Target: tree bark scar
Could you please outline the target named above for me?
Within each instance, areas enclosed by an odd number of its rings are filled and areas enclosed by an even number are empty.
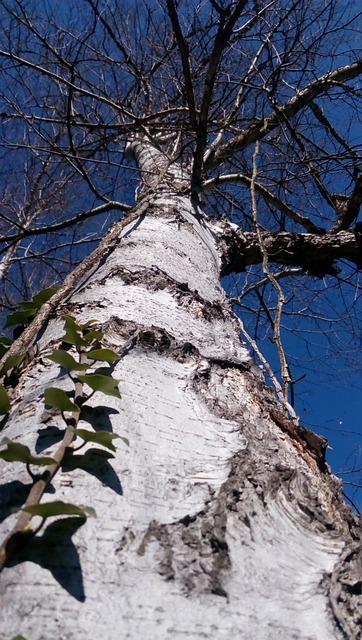
[[[320,471],[325,472],[327,469],[325,458],[325,453],[329,442],[322,436],[316,434],[303,426],[297,426],[290,420],[274,409],[270,409],[270,414],[275,423],[294,440],[300,444],[313,458],[316,462]]]

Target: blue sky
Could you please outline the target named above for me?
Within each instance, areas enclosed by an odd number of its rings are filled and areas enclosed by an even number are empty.
[[[352,375],[343,372],[343,363],[341,362],[342,375],[336,374],[333,382],[320,382],[316,373],[314,384],[304,380],[299,382],[296,403],[296,409],[302,424],[326,437],[330,443],[330,447],[327,451],[327,461],[330,465],[333,472],[343,479],[345,483],[345,492],[359,510],[362,511],[362,488],[355,487],[347,483],[362,483],[362,415],[361,411],[362,395],[362,367]]]
[[[351,353],[346,355],[342,351],[334,353],[333,357],[325,349],[326,342],[322,335],[314,337],[316,350],[291,331],[285,334],[284,345],[287,355],[293,358],[292,373],[296,379],[301,378],[295,385],[295,410],[300,419],[300,424],[327,438],[329,445],[326,458],[334,474],[343,479],[345,493],[352,501],[355,509],[362,512],[362,415],[361,411],[362,395],[362,352],[360,346],[356,349],[351,363]],[[267,337],[259,345],[262,352],[272,366],[274,371],[278,371],[278,363],[274,347]],[[300,327],[308,333],[311,327],[310,321],[301,319]],[[357,305],[362,309],[360,300]],[[325,357],[319,357],[322,351]],[[335,303],[338,307],[338,298]],[[348,483],[353,483],[359,487]]]

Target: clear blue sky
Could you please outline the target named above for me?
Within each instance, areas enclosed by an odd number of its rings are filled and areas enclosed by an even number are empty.
[[[362,352],[360,348],[356,349],[351,363],[352,353],[335,352],[333,358],[327,351],[325,357],[319,357],[325,346],[323,336],[314,336],[315,348],[301,340],[298,335],[289,330],[284,343],[286,352],[294,357],[292,361],[301,363],[298,368],[293,367],[295,377],[305,374],[305,376],[295,384],[295,407],[297,415],[300,416],[300,424],[324,436],[328,440],[327,461],[333,473],[345,480],[344,491],[353,502],[358,511],[362,512],[362,414],[361,410],[362,398]],[[267,338],[259,345],[264,355],[273,366],[274,371],[279,369],[273,345]],[[309,321],[305,320],[304,328],[308,333],[311,329]],[[303,330],[303,321],[299,325]],[[357,302],[361,309],[361,302]],[[353,483],[359,487],[347,483]]]

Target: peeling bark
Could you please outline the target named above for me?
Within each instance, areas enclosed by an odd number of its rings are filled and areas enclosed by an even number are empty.
[[[54,522],[36,537],[25,536],[21,553],[14,554],[0,577],[2,632],[4,639],[20,633],[33,640],[115,638],[212,638],[326,640],[358,637],[360,623],[357,540],[360,534],[350,510],[342,502],[340,484],[323,465],[323,444],[287,420],[273,395],[264,387],[260,372],[250,359],[219,283],[222,257],[211,228],[184,191],[183,176],[164,164],[164,182],[146,213],[123,229],[121,239],[102,263],[94,267],[66,303],[62,303],[38,339],[38,354],[25,368],[13,393],[14,407],[3,434],[40,451],[50,452],[57,430],[62,428],[62,417],[44,412],[41,396],[47,385],[70,389],[69,381],[58,366],[43,357],[62,339],[62,315],[69,312],[83,322],[95,317],[105,333],[107,344],[123,356],[115,368],[115,377],[120,378],[121,399],[95,394],[90,402],[97,408],[88,418],[94,429],[106,428],[129,438],[130,447],[120,446],[113,460],[90,459],[88,467],[66,466],[53,482],[56,498],[94,507],[99,517],[81,526],[73,517]],[[21,502],[30,480],[20,465],[1,463],[2,499],[1,538],[9,531],[16,516],[9,514],[11,504]]]

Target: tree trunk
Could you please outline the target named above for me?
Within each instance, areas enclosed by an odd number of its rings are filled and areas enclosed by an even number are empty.
[[[2,434],[50,456],[55,438],[64,425],[61,416],[44,411],[42,394],[49,385],[71,390],[70,378],[45,356],[58,344],[63,332],[62,316],[67,312],[83,322],[94,318],[103,328],[108,346],[123,355],[113,373],[120,381],[121,400],[96,393],[89,402],[98,409],[89,416],[94,429],[109,429],[129,439],[129,447],[121,443],[113,460],[90,456],[87,465],[63,468],[51,482],[55,493],[46,493],[43,502],[56,499],[96,508],[97,519],[89,518],[83,526],[77,518],[55,519],[10,559],[1,576],[1,640],[20,633],[30,640],[62,640],[170,638],[327,640],[358,637],[358,588],[356,530],[352,517],[340,498],[340,484],[325,468],[320,456],[263,385],[262,377],[239,338],[237,326],[219,282],[221,259],[215,235],[186,192],[182,172],[157,152],[139,143],[130,146],[146,174],[141,193],[156,191],[143,214],[123,230],[120,242],[59,309],[38,340],[38,353],[25,369],[14,392],[13,412]],[[30,480],[22,464],[1,462],[3,518],[25,499]],[[17,515],[9,515],[1,524],[1,538],[9,532]]]

